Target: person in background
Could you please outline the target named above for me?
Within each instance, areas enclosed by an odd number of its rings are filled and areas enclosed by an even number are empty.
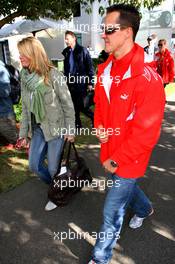
[[[162,78],[163,79],[164,87],[168,84],[172,82],[174,82],[174,73],[175,75],[174,66],[174,61],[173,56],[172,56],[170,51],[167,48],[166,44],[167,44],[165,39],[160,39],[158,43],[159,53],[158,51],[155,55],[155,59],[157,71]]]
[[[50,184],[53,176],[57,173],[58,167],[63,145],[64,139],[68,139],[68,141],[74,141],[74,135],[71,134],[73,128],[75,131],[75,126],[74,109],[69,90],[64,80],[64,76],[52,66],[40,41],[33,37],[29,37],[24,39],[23,39],[18,43],[18,47],[20,56],[20,60],[23,68],[21,72],[21,86],[22,108],[22,118],[17,146],[21,147],[26,144],[28,136],[31,136],[31,140],[29,154],[29,166],[30,170],[36,173],[45,183]],[[56,208],[56,205],[49,201],[45,208],[48,211]],[[47,166],[45,160],[47,157]],[[63,134],[62,129],[64,129],[64,136]]]
[[[8,71],[5,66],[5,65],[1,60],[0,62],[0,135],[9,143],[8,147],[12,149],[14,144],[15,144],[18,137],[18,132],[17,132],[15,115],[13,107],[13,103],[11,97],[10,98],[11,89],[10,80],[10,76]]]
[[[157,52],[158,48],[157,50],[157,35],[155,34],[151,34],[153,35],[148,36],[147,40],[148,44],[145,48],[144,46],[144,50],[148,55],[148,57],[150,62],[153,61],[154,61],[154,57],[156,52]]]
[[[149,63],[145,62],[144,49],[135,43],[135,38],[139,28],[140,22],[140,13],[135,7],[130,5],[121,4],[108,7],[102,30],[102,38],[104,39],[106,52],[112,53],[105,63],[99,65],[98,71],[97,82],[95,89],[95,101],[94,124],[97,131],[97,136],[101,144],[101,161],[105,170],[110,173],[110,186],[105,201],[103,213],[103,222],[89,264],[105,264],[109,263],[112,257],[112,251],[119,237],[126,211],[129,206],[133,209],[134,215],[130,221],[129,226],[134,229],[139,228],[142,224],[145,218],[149,216],[153,213],[153,208],[151,202],[137,184],[137,179],[143,176],[147,167],[152,151],[159,138],[165,103],[165,94],[161,79],[154,69],[150,67]]]
[[[92,90],[93,88],[94,69],[93,68],[92,60],[88,51],[86,48],[78,44],[75,34],[71,31],[65,31],[65,42],[67,46],[62,53],[64,56],[64,73],[67,80],[67,84],[71,94],[74,105],[75,111],[75,118],[76,128],[81,128],[82,126],[80,115],[81,112],[85,114],[86,116],[90,118],[93,127],[94,115],[92,109],[84,107],[84,100],[86,97],[88,90]]]

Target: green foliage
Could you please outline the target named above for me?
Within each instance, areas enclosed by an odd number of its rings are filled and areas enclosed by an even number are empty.
[[[14,1],[8,0],[1,0],[0,11],[0,15],[4,16],[5,17],[0,20],[0,27],[7,23],[12,22],[15,17],[23,16],[26,18],[33,19],[37,19],[40,17],[49,17],[55,19],[65,19],[69,20],[74,12],[77,8],[77,4],[78,4],[82,1],[80,0],[79,1],[73,0],[12,0]]]
[[[88,1],[80,0],[12,0],[0,0],[0,15],[4,17],[0,21],[0,29],[4,25],[13,21],[15,17],[24,16],[25,18],[36,19],[40,17],[49,17],[55,19],[64,19],[68,20],[71,19],[72,15],[76,9],[78,4],[82,4],[82,5],[89,14],[92,10],[91,4],[96,0],[86,0]],[[116,3],[127,3],[132,4],[139,7],[142,5],[141,4],[148,8],[152,8],[157,5],[161,4],[162,0],[108,0],[109,5]],[[101,5],[100,10],[100,14],[104,14],[104,9]],[[102,0],[98,0],[99,4]]]
[[[21,118],[22,108],[21,99],[19,103],[20,104],[14,105],[14,109],[16,116],[16,121],[19,122],[20,122]]]
[[[93,58],[92,60],[93,62],[93,66],[96,73],[97,71],[97,67],[99,63],[99,58]]]
[[[156,6],[160,5],[164,0],[108,0],[108,4],[110,5],[117,4],[125,3],[123,4],[131,4],[136,7],[139,8],[142,6],[144,6],[146,8],[151,9],[155,7]],[[92,0],[91,2],[90,0],[88,1],[82,1],[85,5],[84,4],[85,9],[89,11],[90,10],[88,10],[91,5]],[[102,17],[103,16],[105,12],[105,8],[102,6],[100,6],[99,9],[99,13]],[[98,0],[98,1],[100,4],[102,0]]]
[[[120,3],[131,4],[137,7],[140,7],[142,5],[145,7],[150,8],[154,8],[152,7],[157,6],[161,4],[164,0],[108,0],[109,5],[118,4]],[[98,0],[99,4],[102,0]],[[86,0],[85,2],[87,2]]]
[[[99,13],[102,17],[105,13],[105,10],[101,5],[99,9]]]

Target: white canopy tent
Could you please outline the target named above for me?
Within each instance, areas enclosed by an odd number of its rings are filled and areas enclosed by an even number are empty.
[[[73,31],[76,33],[86,33],[86,32],[76,29],[71,22],[68,22],[64,20],[60,21],[61,20],[55,21],[52,20],[41,18],[37,20],[33,20],[23,19],[13,23],[14,24],[10,24],[3,26],[0,30],[0,38],[4,38],[17,35],[21,35],[29,33],[33,33],[34,36],[37,32],[51,28],[56,29],[60,31],[72,30]]]

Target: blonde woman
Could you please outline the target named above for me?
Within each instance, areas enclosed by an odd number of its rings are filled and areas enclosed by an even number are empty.
[[[34,37],[28,37],[18,42],[18,48],[20,56],[20,60],[23,68],[21,72],[22,98],[22,117],[18,142],[18,145],[22,146],[26,144],[27,137],[31,134],[31,141],[29,155],[29,166],[30,170],[36,173],[42,180],[48,184],[50,184],[52,178],[57,171],[64,140],[66,138],[70,141],[74,141],[74,135],[70,135],[74,131],[75,121],[74,115],[75,117],[74,109],[70,94],[62,74],[55,69],[50,62],[40,41]],[[57,206],[49,202],[45,209],[50,210],[54,209]],[[47,159],[47,167],[45,161],[46,157]]]

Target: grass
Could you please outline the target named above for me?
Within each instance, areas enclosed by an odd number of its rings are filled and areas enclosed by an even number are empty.
[[[85,135],[78,135],[77,134],[75,143],[77,147],[85,147],[90,144],[98,144],[98,142],[97,138],[93,135],[91,135],[92,128],[91,127],[91,123],[90,119],[88,119],[83,115],[81,115],[81,117],[83,128],[87,129],[86,130],[84,134]]]
[[[27,154],[23,151],[12,150],[8,150],[4,147],[1,148],[0,161],[0,192],[8,191],[9,190],[23,183],[28,179],[34,176],[28,169],[28,165]]]
[[[166,96],[167,98],[171,98],[171,97],[175,98],[175,83],[171,83],[167,85],[165,89]]]
[[[0,147],[0,193],[3,192],[8,191],[23,183],[27,180],[28,180],[35,176],[28,169],[28,158],[26,153],[25,150],[21,151],[17,150],[8,150],[4,147]],[[92,144],[98,144],[98,142],[95,136],[89,135],[89,137],[86,133],[86,135],[77,136],[76,138],[76,142],[75,143],[78,148],[85,148],[87,145]],[[83,127],[89,127],[90,129],[90,121],[83,115],[82,114],[82,119]]]

